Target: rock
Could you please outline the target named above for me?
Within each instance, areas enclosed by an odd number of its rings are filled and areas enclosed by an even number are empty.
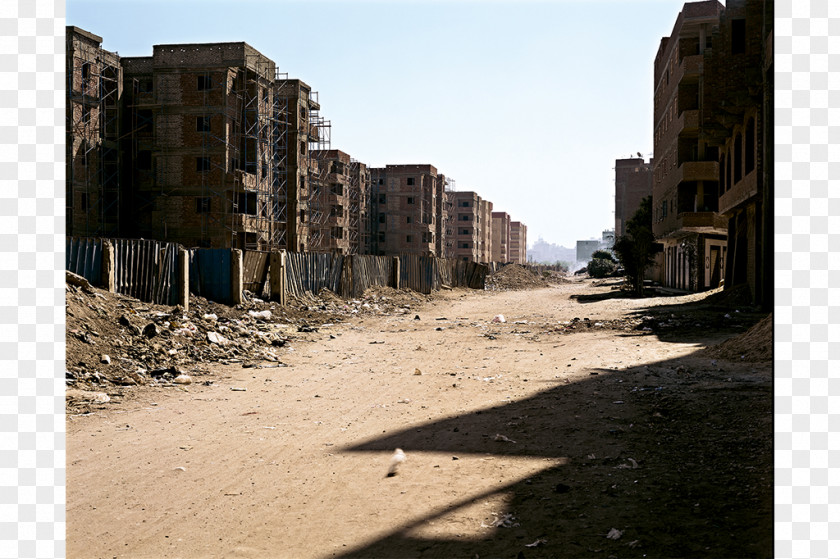
[[[499,314],[493,317],[492,322],[494,323],[504,323],[507,321],[506,320],[504,316],[505,315]]]
[[[81,287],[86,290],[91,290],[92,287],[89,281],[85,278],[77,274],[73,273],[69,271],[66,271],[66,283],[76,286]]]

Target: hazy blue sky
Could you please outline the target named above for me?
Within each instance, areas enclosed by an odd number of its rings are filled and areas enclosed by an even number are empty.
[[[614,159],[652,153],[653,62],[661,37],[669,35],[683,2],[674,0],[566,0],[519,2],[506,1],[380,1],[144,0],[67,0],[67,23],[103,36],[103,47],[125,56],[151,56],[153,44],[244,41],[275,61],[280,70],[311,85],[320,94],[321,114],[332,122],[332,146],[371,166],[404,163],[430,163],[456,181],[457,190],[472,190],[528,226],[529,246],[539,237],[572,248],[577,240],[600,236],[603,229],[613,227]]]

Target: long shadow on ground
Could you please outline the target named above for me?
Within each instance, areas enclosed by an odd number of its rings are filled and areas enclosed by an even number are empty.
[[[568,463],[543,470],[530,478],[481,494],[467,494],[444,510],[397,529],[377,541],[340,556],[346,558],[396,557],[479,558],[496,557],[770,557],[772,553],[772,395],[769,365],[756,367],[714,362],[695,355],[622,370],[597,370],[585,381],[554,386],[529,398],[402,430],[343,449],[351,452],[390,451],[399,446],[408,453],[425,451],[480,455],[567,458]],[[505,495],[518,527],[486,529],[487,536],[479,540],[417,537],[415,529],[449,512],[491,495]],[[502,432],[517,444],[499,443],[492,435]],[[623,533],[618,540],[605,537],[613,527]],[[596,443],[602,451],[591,458]],[[544,539],[538,548],[525,546]]]

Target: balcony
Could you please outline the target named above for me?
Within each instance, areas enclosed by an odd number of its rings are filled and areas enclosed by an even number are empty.
[[[680,64],[677,76],[677,82],[689,81],[689,82],[698,80],[700,76],[702,68],[703,55],[693,55],[689,56],[685,56]]]
[[[678,166],[675,179],[676,185],[681,182],[700,181],[718,181],[719,175],[719,166],[718,162],[712,161],[687,161]]]
[[[700,233],[712,233],[717,232],[722,233],[726,233],[727,225],[727,219],[715,212],[684,212],[677,215],[676,224],[678,231],[688,231]]]
[[[734,185],[719,198],[719,207],[722,214],[732,210],[739,205],[758,195],[758,189],[757,170],[754,169]]]
[[[680,115],[677,124],[677,129],[682,133],[697,133],[699,126],[699,110],[685,110]]]

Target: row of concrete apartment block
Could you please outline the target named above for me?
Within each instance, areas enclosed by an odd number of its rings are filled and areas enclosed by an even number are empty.
[[[482,262],[525,262],[526,228],[472,192],[455,192],[453,182],[431,165],[391,165],[373,169],[331,146],[331,123],[322,116],[318,96],[307,83],[280,73],[275,63],[244,42],[228,43],[154,45],[152,56],[126,57],[102,49],[102,37],[73,26],[67,28],[67,187],[66,220],[68,235],[147,238],[199,247],[330,252],[346,254],[430,254]]]
[[[725,6],[716,0],[685,3],[669,36],[662,38],[654,63],[654,151],[652,160],[634,159],[617,160],[615,171],[615,235],[620,236],[643,196],[653,195],[653,232],[662,249],[659,259],[660,280],[664,286],[695,291],[715,288],[723,280],[726,288],[748,284],[754,303],[768,307],[772,305],[773,219],[773,0],[727,0]]]

